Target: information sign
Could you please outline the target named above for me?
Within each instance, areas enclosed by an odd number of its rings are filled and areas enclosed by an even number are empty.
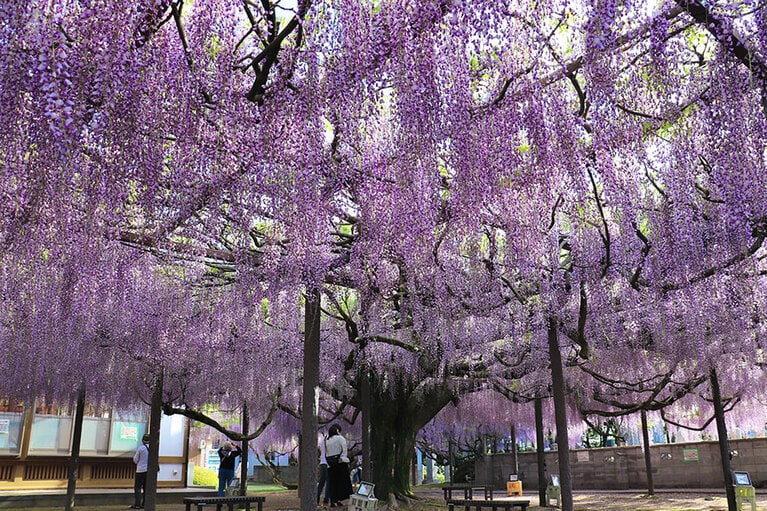
[[[700,462],[699,448],[682,448],[682,456],[683,462]]]
[[[138,440],[138,428],[135,426],[122,424],[119,430],[119,438],[122,440]]]

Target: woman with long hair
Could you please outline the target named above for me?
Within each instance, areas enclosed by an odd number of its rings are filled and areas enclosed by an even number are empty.
[[[325,446],[326,458],[328,462],[328,478],[330,485],[330,507],[342,507],[341,501],[348,499],[353,492],[350,476],[349,466],[349,462],[346,439],[340,434],[341,428],[337,424],[333,424],[329,429],[328,437],[325,442]]]

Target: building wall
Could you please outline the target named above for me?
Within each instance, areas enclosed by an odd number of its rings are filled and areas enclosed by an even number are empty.
[[[0,412],[0,475],[0,490],[41,489],[59,489],[67,487],[69,456],[73,436],[72,420],[71,416],[35,413],[30,409],[22,413],[14,412]],[[78,488],[133,488],[135,468],[132,457],[147,426],[145,421],[133,419],[124,421],[111,414],[106,418],[85,417],[77,484]],[[162,416],[160,432],[158,487],[184,487],[188,454],[187,448],[188,420],[181,416]],[[22,416],[20,420],[13,420],[15,415]]]
[[[715,440],[704,442],[661,444],[650,446],[653,480],[655,488],[715,488],[724,486],[719,445]],[[574,489],[647,489],[643,449],[636,446],[570,450],[570,462]],[[733,453],[732,470],[748,471],[756,488],[767,486],[767,438],[730,440],[729,447]],[[512,458],[510,454],[497,454],[488,456],[476,463],[475,474],[477,484],[491,484],[497,489],[505,489],[505,483],[512,472]],[[524,488],[534,490],[538,488],[536,452],[518,453],[520,479]],[[557,451],[546,451],[545,456],[547,474],[558,473]]]

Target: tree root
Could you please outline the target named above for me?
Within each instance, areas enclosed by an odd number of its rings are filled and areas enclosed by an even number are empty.
[[[410,507],[414,504],[419,503],[424,501],[420,498],[412,494],[410,495],[396,495],[389,492],[387,500],[387,511],[396,511],[400,509],[400,507]]]

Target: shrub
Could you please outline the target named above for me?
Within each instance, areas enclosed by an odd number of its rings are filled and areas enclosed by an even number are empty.
[[[193,484],[197,486],[216,487],[218,486],[218,475],[215,471],[202,467],[194,465],[194,469]]]

